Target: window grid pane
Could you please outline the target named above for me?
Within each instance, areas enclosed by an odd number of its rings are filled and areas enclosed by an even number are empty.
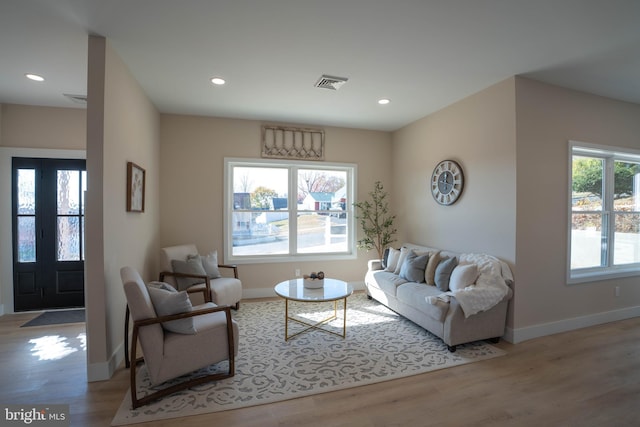
[[[58,261],[76,261],[80,260],[80,221],[78,216],[59,216],[57,219],[57,246],[56,257]]]
[[[573,156],[572,179],[572,210],[598,211],[603,209],[603,188],[604,168],[605,164],[604,159],[583,157],[584,156]]]
[[[604,215],[597,213],[573,213],[572,218],[571,245],[571,269],[599,267],[603,266],[603,261],[602,248],[605,243],[605,234],[603,231]]]
[[[329,215],[319,215],[306,213],[298,215],[298,228],[297,251],[300,253],[336,253],[348,251],[347,240],[347,231],[346,218],[340,218]]]
[[[640,213],[615,213],[615,224],[614,265],[620,265],[636,263],[640,263]]]
[[[67,170],[57,170],[57,211],[58,215],[71,215],[80,213],[80,175],[79,171]]]
[[[18,262],[25,263],[36,262],[36,237],[35,216],[21,216],[17,218],[18,258]]]
[[[17,183],[18,191],[17,197],[18,199],[18,207],[17,211],[18,215],[31,215],[35,214],[35,169],[18,169]]]

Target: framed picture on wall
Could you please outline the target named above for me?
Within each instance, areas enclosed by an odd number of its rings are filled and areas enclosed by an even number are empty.
[[[145,200],[145,170],[139,166],[132,162],[127,162],[127,204],[126,208],[127,212],[144,212]]]

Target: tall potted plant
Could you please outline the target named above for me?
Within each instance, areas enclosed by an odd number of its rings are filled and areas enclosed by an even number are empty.
[[[365,237],[357,241],[357,247],[368,251],[374,249],[378,252],[379,258],[382,259],[385,249],[396,240],[393,236],[398,231],[392,226],[396,216],[389,213],[387,198],[387,194],[380,181],[376,181],[375,186],[373,191],[369,192],[370,200],[354,203],[356,210],[356,219],[358,219]]]

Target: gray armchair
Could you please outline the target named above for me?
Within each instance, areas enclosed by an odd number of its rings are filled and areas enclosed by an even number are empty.
[[[131,355],[132,364],[130,372],[132,408],[136,408],[180,390],[202,383],[232,377],[235,373],[235,357],[238,351],[238,324],[232,320],[229,306],[219,307],[210,302],[193,307],[193,311],[160,316],[155,313],[168,310],[165,302],[159,303],[157,294],[152,294],[152,289],[148,289],[136,270],[130,267],[122,267],[121,276],[133,324]],[[156,385],[228,359],[228,371],[196,377],[162,389],[139,399],[136,380],[137,365],[141,362],[145,363],[152,383]],[[190,322],[186,332],[182,323],[178,332],[175,326],[170,328],[171,323],[186,321]],[[137,344],[139,340],[144,358],[137,358]],[[170,295],[187,298],[176,291],[166,292]]]
[[[190,257],[198,256],[199,252],[194,243],[167,247],[161,249],[160,267],[161,271],[159,281],[166,282],[174,286],[178,289],[184,289],[189,293],[202,293],[205,301],[211,301],[218,305],[229,305],[238,310],[242,294],[242,283],[238,278],[238,270],[236,265],[219,264],[212,266],[215,272],[215,267],[224,269],[233,270],[233,277],[225,277],[219,274],[212,274],[206,271],[197,272],[185,264]],[[185,269],[181,270],[173,267],[177,265],[183,265]]]
[[[236,265],[222,264],[217,264],[217,257],[215,261],[215,266],[208,265],[215,271],[200,271],[196,273],[192,270],[174,271],[174,265],[185,264],[189,257],[199,256],[197,247],[193,244],[187,244],[162,248],[160,255],[160,268],[159,281],[168,283],[177,289],[186,291],[190,294],[202,294],[203,302],[213,302],[219,306],[227,305],[237,310],[242,296],[242,283],[238,278],[238,270]],[[127,305],[125,313],[124,335],[125,341],[125,366],[130,368],[129,349],[129,309]],[[221,275],[218,269],[232,270],[234,277],[226,277]]]

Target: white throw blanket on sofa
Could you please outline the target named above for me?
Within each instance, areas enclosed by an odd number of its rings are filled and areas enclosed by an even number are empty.
[[[492,256],[484,254],[461,254],[459,257],[459,265],[470,264],[476,264],[480,273],[474,285],[469,286],[462,290],[445,292],[437,296],[426,297],[427,302],[431,304],[436,304],[438,300],[449,302],[451,297],[454,297],[458,302],[467,318],[475,314],[489,309],[499,303],[505,296],[509,295],[511,291],[507,283],[512,284],[513,280],[512,272],[506,263]]]

